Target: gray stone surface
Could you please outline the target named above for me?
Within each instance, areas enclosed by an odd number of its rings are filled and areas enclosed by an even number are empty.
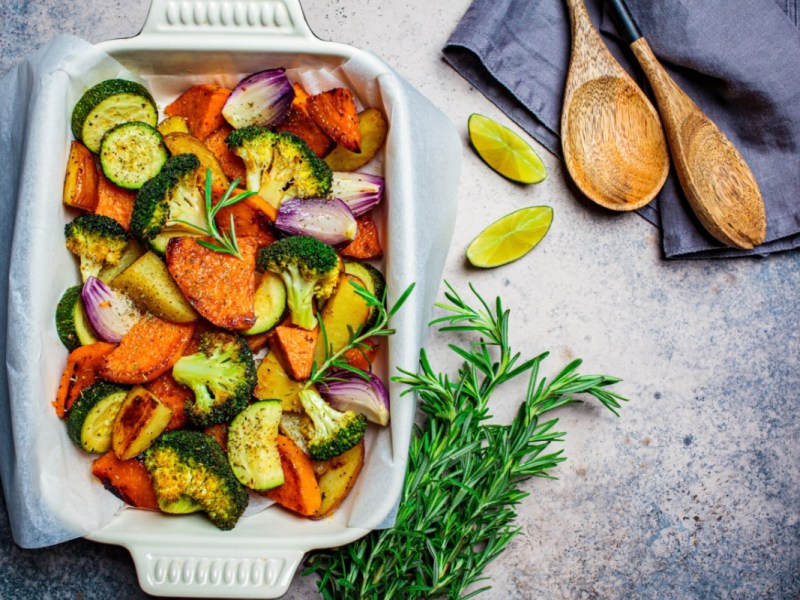
[[[559,424],[568,434],[564,447],[569,460],[557,470],[558,481],[537,480],[526,487],[531,494],[518,509],[521,534],[488,570],[493,588],[482,598],[798,598],[800,592],[800,425],[796,406],[799,374],[800,254],[733,261],[664,262],[660,256],[658,231],[635,215],[610,215],[585,204],[569,189],[560,162],[543,153],[550,177],[540,185],[523,189],[500,178],[482,164],[465,141],[468,114],[478,111],[509,125],[508,119],[441,61],[440,50],[469,1],[305,0],[303,4],[310,26],[319,36],[374,51],[391,64],[450,117],[464,137],[460,208],[445,277],[461,290],[471,281],[485,295],[501,294],[513,315],[512,341],[525,356],[551,350],[547,367],[553,371],[574,357],[583,357],[586,371],[614,374],[624,378],[618,389],[632,399],[618,419],[590,404],[561,411]],[[4,507],[0,512],[0,598],[140,598],[132,563],[124,550],[79,540],[39,551],[22,551],[12,543]],[[136,34],[146,17],[147,0],[95,0],[85,3],[3,0],[0,6],[0,74],[58,33],[72,33],[93,41]],[[527,258],[492,272],[467,268],[463,256],[467,244],[487,223],[517,208],[537,204],[553,205],[556,217],[548,237]],[[507,418],[519,400],[519,389],[498,396],[497,418]],[[286,598],[299,599],[313,596],[314,582],[297,576]],[[442,338],[431,339],[431,354],[437,365],[455,365]]]

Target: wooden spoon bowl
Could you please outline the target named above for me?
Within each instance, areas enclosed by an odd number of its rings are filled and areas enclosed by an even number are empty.
[[[561,126],[562,148],[568,172],[579,189],[594,202],[612,210],[622,211],[638,209],[650,202],[664,185],[669,169],[669,154],[658,113],[642,91],[608,51],[594,27],[581,0],[567,0],[572,24],[572,56],[565,90]]]

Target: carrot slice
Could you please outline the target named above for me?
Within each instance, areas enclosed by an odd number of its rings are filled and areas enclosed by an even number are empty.
[[[172,376],[171,372],[167,371],[153,380],[145,384],[145,388],[167,406],[172,410],[172,417],[164,430],[167,431],[184,428],[187,422],[187,417],[185,411],[185,402],[193,398],[193,393],[189,388],[178,383]]]
[[[263,332],[265,333],[250,335],[245,338],[251,350],[254,354],[258,352],[267,346],[269,338],[269,332]]]
[[[338,144],[354,153],[360,153],[361,145],[361,134],[357,109],[351,92],[345,88],[335,88],[309,97],[307,101],[309,114],[322,130]]]
[[[255,257],[258,244],[254,238],[237,238],[242,259],[207,248],[198,243],[201,238],[211,242],[211,238],[178,237],[170,240],[167,247],[166,261],[169,272],[186,298],[199,313],[214,325],[226,329],[249,329],[255,322],[254,303],[255,281]]]
[[[107,216],[115,220],[127,230],[129,227],[136,197],[136,193],[132,190],[127,190],[116,185],[100,172],[97,189],[97,203],[94,213]]]
[[[319,328],[310,331],[293,325],[279,325],[272,330],[269,340],[270,346],[284,370],[294,381],[303,381],[309,378],[314,361],[316,348],[319,335]]]
[[[284,483],[280,486],[266,492],[266,496],[285,507],[304,516],[310,516],[316,513],[321,506],[322,500],[321,492],[315,476],[311,459],[289,438],[282,435],[277,435],[277,446],[284,475]]]
[[[229,233],[230,227],[230,217],[233,216],[236,236],[240,238],[254,237],[259,247],[271,244],[276,238],[272,226],[277,216],[277,210],[259,195],[253,195],[233,205],[223,208],[217,214],[215,219],[219,229],[225,233]],[[228,188],[213,187],[212,192],[212,200],[215,205]],[[232,192],[233,196],[247,191],[238,187]]]
[[[63,203],[68,206],[90,212],[94,211],[98,200],[97,191],[98,180],[97,178],[98,172],[93,154],[82,143],[72,140],[67,165],[63,193]]]
[[[97,342],[85,346],[81,346],[72,351],[67,357],[66,366],[61,378],[56,400],[52,403],[58,416],[63,418],[80,394],[82,390],[91,385],[98,379],[98,372],[106,355],[115,349],[115,345],[104,342]]]
[[[377,227],[369,212],[357,217],[357,231],[355,239],[341,251],[342,256],[363,260],[376,259],[382,257],[383,253],[379,238]]]
[[[216,157],[224,174],[231,180],[238,179],[245,182],[246,174],[246,169],[242,158],[230,151],[225,141],[227,137],[233,130],[229,125],[225,124],[212,132],[204,141],[206,146]]]
[[[215,130],[226,123],[222,114],[222,110],[231,92],[226,88],[212,84],[199,84],[188,89],[164,109],[165,114],[169,116],[183,116],[187,121],[192,135],[203,140]]]
[[[157,499],[148,473],[143,463],[137,459],[120,460],[113,451],[109,451],[93,461],[92,466],[92,474],[100,480],[106,488],[130,506],[143,509],[159,510]]]
[[[195,327],[195,323],[174,323],[149,315],[138,321],[122,339],[119,345],[104,357],[104,361],[99,372],[101,378],[117,383],[130,384],[146,383],[155,379],[171,368],[183,354],[185,348],[191,339]]]

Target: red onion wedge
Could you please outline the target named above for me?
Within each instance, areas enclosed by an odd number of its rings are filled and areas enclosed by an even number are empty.
[[[389,395],[383,383],[378,377],[369,372],[369,381],[349,371],[337,371],[331,375],[337,379],[319,386],[320,393],[333,408],[342,412],[352,410],[365,415],[368,421],[384,426],[388,425],[390,417],[389,406]]]
[[[381,202],[383,197],[384,189],[384,178],[380,176],[355,172],[334,172],[332,177],[331,196],[341,199],[348,205],[355,216],[363,214]]]
[[[291,198],[284,201],[280,206],[274,225],[279,230],[292,235],[308,235],[331,246],[351,241],[355,238],[357,230],[357,223],[351,210],[343,201],[336,198]]]
[[[111,288],[102,281],[90,275],[82,288],[81,295],[87,317],[98,336],[105,342],[118,343],[134,324],[142,318],[143,314],[126,295]]]
[[[223,108],[222,113],[227,122],[236,129],[251,126],[257,126],[268,127],[280,121],[289,110],[295,95],[295,91],[282,68],[276,68],[253,73],[240,81],[235,87],[228,98]]]

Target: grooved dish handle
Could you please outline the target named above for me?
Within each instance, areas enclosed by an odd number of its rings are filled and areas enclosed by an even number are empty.
[[[299,38],[314,38],[303,14],[299,0],[153,0],[141,35],[156,35],[205,36],[209,34],[264,35]]]
[[[278,598],[285,594],[304,555],[301,550],[266,550],[262,553],[244,550],[240,553],[228,548],[216,553],[209,547],[146,545],[133,544],[129,549],[135,563],[140,585],[146,593],[159,596],[202,598],[217,598],[230,596],[233,591],[236,598]]]

